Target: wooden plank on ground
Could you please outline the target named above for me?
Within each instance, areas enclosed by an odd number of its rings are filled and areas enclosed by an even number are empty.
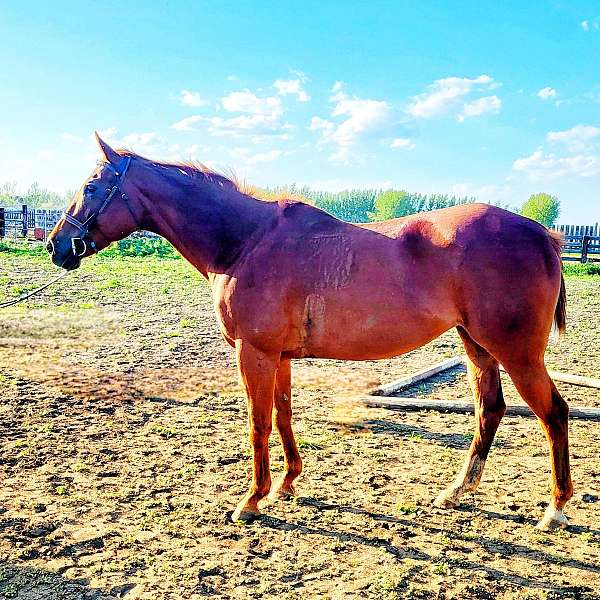
[[[600,379],[576,375],[549,370],[548,372],[550,376],[554,381],[558,381],[574,385],[586,387],[596,388],[600,389]],[[504,367],[500,366],[501,372],[506,372]]]
[[[468,414],[474,414],[474,405],[470,402],[447,401],[441,400],[425,400],[417,398],[370,396],[364,396],[359,399],[368,407],[381,408],[403,411],[414,411],[433,410],[441,412]],[[600,408],[576,407],[570,407],[569,418],[579,419],[596,420],[600,420]],[[506,415],[513,416],[523,416],[534,417],[533,412],[525,405],[508,405]]]
[[[464,363],[464,356],[460,355],[445,360],[411,375],[381,386],[370,393],[375,396],[390,396],[419,382],[434,376],[444,371]],[[580,386],[600,389],[600,379],[549,370],[548,373],[553,380]],[[500,366],[500,371],[505,372],[504,366]]]
[[[429,378],[451,368],[463,363],[464,361],[462,356],[456,356],[438,363],[432,366],[417,372],[409,376],[381,386],[371,392],[375,396],[389,396],[401,390],[411,386],[418,382]]]

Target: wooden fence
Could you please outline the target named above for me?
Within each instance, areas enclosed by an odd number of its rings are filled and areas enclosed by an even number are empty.
[[[575,261],[583,263],[600,261],[600,225],[597,223],[593,225],[558,225],[554,229],[564,234],[563,260],[568,261]]]
[[[39,240],[45,240],[48,234],[60,219],[62,210],[33,209],[24,204],[20,207],[0,207],[0,238],[5,237],[15,237],[31,238]]]

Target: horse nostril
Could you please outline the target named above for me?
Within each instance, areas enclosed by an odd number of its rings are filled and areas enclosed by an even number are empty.
[[[53,241],[52,240],[48,240],[46,247],[47,252],[51,255],[54,255],[55,250]]]

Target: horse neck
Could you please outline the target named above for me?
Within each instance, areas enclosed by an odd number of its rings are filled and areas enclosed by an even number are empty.
[[[230,184],[221,185],[208,179],[192,187],[169,184],[150,188],[146,185],[142,196],[148,200],[145,207],[149,217],[145,227],[165,238],[206,277],[210,278],[211,274],[226,273],[260,232],[274,216],[275,205],[255,199],[240,192]]]

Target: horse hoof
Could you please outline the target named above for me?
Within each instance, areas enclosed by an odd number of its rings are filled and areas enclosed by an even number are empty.
[[[260,511],[256,510],[249,510],[243,507],[238,507],[231,515],[231,521],[234,523],[242,522],[245,524],[250,524],[260,517]]]
[[[443,492],[434,500],[433,505],[439,508],[445,509],[454,508],[458,505],[458,501],[454,499],[449,495],[445,492]]]
[[[285,488],[283,487],[271,490],[270,495],[269,493],[268,499],[273,502],[279,500],[289,500],[293,498],[296,494],[292,486]]]
[[[546,514],[540,522],[536,526],[537,529],[543,531],[553,531],[559,529],[564,529],[568,527],[568,521],[562,511],[558,511],[551,515]]]

